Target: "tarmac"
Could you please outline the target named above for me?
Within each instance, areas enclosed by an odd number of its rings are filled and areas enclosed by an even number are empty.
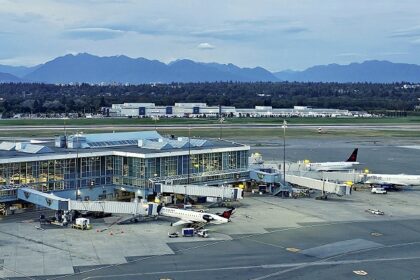
[[[93,229],[89,231],[53,227],[43,230],[37,229],[36,213],[19,215],[0,221],[0,277],[23,279],[35,277],[42,279],[127,279],[221,279],[227,277],[231,279],[315,279],[342,279],[354,279],[353,270],[363,270],[376,279],[413,279],[420,276],[420,267],[415,266],[408,268],[408,264],[418,262],[420,257],[420,225],[418,204],[420,191],[412,190],[393,192],[383,195],[374,195],[365,190],[353,192],[350,198],[335,198],[325,201],[319,201],[312,198],[286,199],[264,195],[247,196],[229,224],[209,227],[211,238],[205,239],[197,237],[168,239],[167,233],[175,230],[170,227],[170,221],[162,219],[143,223],[124,225],[114,225],[105,230],[117,217],[93,220]],[[386,212],[382,217],[365,212],[369,208],[376,208]],[[389,274],[383,272],[388,269]]]
[[[307,160],[311,162],[344,161],[350,156],[354,148],[359,148],[357,160],[361,163],[358,168],[362,170],[367,168],[372,173],[401,174],[420,174],[420,166],[419,162],[420,154],[420,139],[416,138],[389,138],[367,137],[332,137],[327,139],[305,138],[296,139],[292,138],[286,138],[286,161],[293,162]],[[262,154],[264,160],[270,160],[283,161],[283,138],[276,137],[271,139],[252,139],[241,143],[248,144],[251,146],[251,153],[258,152]]]
[[[359,279],[420,279],[420,207],[420,188],[415,187],[383,195],[375,195],[366,190],[360,189],[345,197],[332,197],[326,201],[320,201],[313,198],[284,199],[267,195],[247,195],[227,225],[208,226],[210,238],[168,238],[167,233],[181,230],[170,226],[170,220],[164,219],[128,225],[112,225],[117,217],[93,220],[93,229],[89,231],[53,227],[43,230],[37,229],[39,213],[29,213],[7,217],[0,221],[0,278],[13,279]],[[410,139],[374,142],[360,141],[356,139],[335,139],[330,142],[318,142],[305,139],[288,143],[289,159],[300,158],[306,154],[320,161],[332,159],[350,154],[356,142],[360,150],[360,161],[372,166],[379,172],[385,172],[392,166],[394,173],[401,173],[411,166],[410,173],[414,173],[420,167],[418,161],[420,150],[399,147],[415,145],[416,141]],[[275,143],[264,143],[254,149],[262,151],[263,156],[273,154],[273,150],[282,151]],[[378,209],[384,212],[384,216],[372,215],[366,209]],[[208,211],[218,212],[222,209],[209,209]]]

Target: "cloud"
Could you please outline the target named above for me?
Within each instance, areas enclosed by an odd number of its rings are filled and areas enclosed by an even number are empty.
[[[390,37],[397,38],[405,38],[420,37],[420,26],[415,26],[417,27],[412,27],[410,28],[397,30],[391,33]]]
[[[64,36],[68,38],[75,39],[84,39],[97,41],[100,40],[104,40],[113,39],[117,37],[119,37],[125,34],[125,32],[121,30],[107,28],[97,27],[86,27],[84,28],[79,28],[69,29],[64,32]]]
[[[351,52],[347,52],[345,53],[341,53],[334,55],[337,57],[350,57],[348,58],[356,57],[360,57],[364,56],[364,55],[360,53]]]
[[[202,50],[208,50],[215,49],[215,46],[209,43],[203,42],[205,43],[200,43],[197,47]]]
[[[420,43],[420,38],[418,38],[411,41],[411,43],[415,45],[419,45]]]
[[[384,56],[404,56],[410,54],[407,52],[399,52],[389,51],[385,51],[387,52],[382,52],[378,53],[379,55]]]
[[[0,12],[0,16],[2,20],[6,20],[12,22],[25,24],[28,23],[32,23],[37,21],[41,21],[46,20],[44,16],[38,13],[27,12],[21,13],[20,13]]]
[[[264,18],[266,19],[234,20],[225,21],[222,25],[206,27],[201,27],[199,31],[191,31],[190,35],[195,37],[212,38],[226,40],[252,40],[257,37],[270,36],[274,34],[281,35],[292,35],[307,32],[310,30],[298,22],[274,18]]]

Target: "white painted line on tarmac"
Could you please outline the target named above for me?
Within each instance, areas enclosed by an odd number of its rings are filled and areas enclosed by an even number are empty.
[[[257,243],[263,244],[269,246],[278,248],[285,249],[285,247],[280,245],[270,243],[261,241],[248,238],[246,238],[246,240],[251,241]]]
[[[332,261],[315,262],[299,263],[291,263],[273,264],[261,265],[247,266],[225,267],[211,268],[201,269],[179,270],[164,271],[146,272],[139,273],[119,274],[111,275],[91,276],[84,278],[84,280],[101,278],[113,278],[133,276],[156,275],[166,274],[168,275],[173,274],[202,272],[223,271],[237,270],[254,269],[262,269],[285,268],[307,267],[312,266],[329,266],[334,265],[353,264],[357,264],[369,262],[378,262],[397,261],[412,260],[416,260],[420,259],[420,257],[397,257],[395,258],[380,258],[376,259],[354,260]],[[282,270],[280,273],[278,272],[252,279],[253,280],[257,280],[266,279],[281,274]]]

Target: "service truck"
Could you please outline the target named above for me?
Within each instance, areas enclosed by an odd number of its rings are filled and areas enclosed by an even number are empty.
[[[194,235],[194,233],[195,229],[193,228],[182,228],[182,236],[185,237],[193,237]]]

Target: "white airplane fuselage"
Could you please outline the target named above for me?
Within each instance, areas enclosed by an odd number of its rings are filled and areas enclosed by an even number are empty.
[[[386,184],[400,186],[420,186],[420,175],[416,175],[394,174],[366,174],[365,184],[379,184],[384,185]]]
[[[337,171],[354,169],[355,166],[361,164],[358,162],[323,162],[321,163],[310,163],[307,165],[309,169],[309,170],[318,171]]]
[[[190,210],[177,209],[173,208],[166,207],[162,207],[162,208],[159,213],[160,215],[175,218],[177,218],[181,220],[194,222],[198,223],[202,223],[223,224],[229,222],[229,220],[225,218],[215,214],[198,212]]]

